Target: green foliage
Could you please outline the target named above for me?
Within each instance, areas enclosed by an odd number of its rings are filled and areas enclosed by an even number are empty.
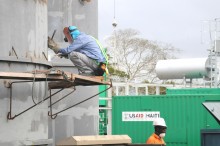
[[[113,66],[109,65],[108,64],[108,69],[110,74],[112,75],[116,75],[120,77],[124,77],[129,78],[129,76],[123,71],[115,69]]]

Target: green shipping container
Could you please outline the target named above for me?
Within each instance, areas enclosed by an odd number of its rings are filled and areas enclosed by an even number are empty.
[[[169,146],[201,146],[200,133],[200,129],[220,129],[219,125],[212,115],[203,107],[202,103],[208,100],[220,101],[220,94],[213,95],[215,94],[194,95],[184,94],[175,95],[148,96],[117,96],[113,97],[112,108],[112,134],[128,134],[132,139],[132,143],[145,143],[148,138],[154,131],[152,121],[122,121],[122,112],[141,112],[160,111],[160,117],[164,118],[168,127],[165,139],[166,144]]]
[[[216,94],[220,95],[220,89],[218,88],[193,88],[177,89],[168,89],[170,88],[166,89],[166,93],[167,95],[182,94],[195,94],[197,95],[202,94],[202,95],[206,94],[210,95],[212,94]]]

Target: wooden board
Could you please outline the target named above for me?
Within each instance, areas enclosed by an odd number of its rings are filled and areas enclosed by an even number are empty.
[[[130,144],[131,142],[131,138],[127,135],[95,135],[93,136],[73,136],[62,140],[57,143],[56,146],[66,146],[83,145],[94,145],[115,144]]]
[[[60,70],[51,72],[41,71],[27,73],[15,72],[0,72],[0,79],[7,79],[26,80],[45,81],[50,81],[49,84],[48,83],[50,89],[67,88],[73,86],[83,86],[102,85],[111,85],[111,83],[109,82],[104,81],[104,78],[101,76],[84,76],[67,72],[59,71]]]

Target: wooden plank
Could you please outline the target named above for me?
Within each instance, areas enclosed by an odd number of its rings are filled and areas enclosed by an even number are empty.
[[[43,73],[39,74],[28,73],[12,72],[0,72],[0,79],[11,79],[26,80],[31,80],[35,79],[37,81],[43,81],[47,80],[50,81],[54,81],[63,80],[64,79],[62,75],[51,75],[41,74]]]
[[[99,145],[112,145],[117,144],[115,145],[126,144],[130,144],[131,142],[131,138],[127,135],[93,135],[89,136],[72,136],[62,140],[56,143],[56,146],[66,146],[87,145],[92,145],[90,146]]]
[[[54,71],[51,73],[45,71],[41,72],[42,71],[26,73],[14,72],[0,72],[0,79],[9,79],[26,80],[45,81],[52,81],[48,84],[50,89],[67,88],[73,86],[82,86],[101,85],[109,85],[112,83],[104,81],[104,78],[101,76],[85,76],[74,74],[73,73],[60,71],[58,70],[59,71]]]
[[[69,88],[73,86],[75,86],[75,84],[70,82],[64,81],[52,81],[54,82],[49,82],[48,85],[49,89],[56,89],[65,88]]]
[[[53,81],[48,83],[48,85],[49,89],[53,89],[68,88],[72,86],[84,86],[99,85],[111,85],[111,83],[106,81],[102,81],[102,78],[104,77],[86,77],[87,79],[90,78],[89,79],[93,78],[91,79],[96,79],[96,81],[92,80],[87,80],[83,78],[77,78],[80,76],[76,77],[75,76],[75,80],[71,82],[72,81],[65,81],[67,80],[59,81],[55,81],[57,82]]]
[[[49,89],[53,89],[68,88],[74,86],[85,86],[100,85],[110,85],[110,82],[93,82],[86,80],[80,80],[76,78],[77,79],[73,82],[63,81],[53,81],[48,83],[48,84]]]

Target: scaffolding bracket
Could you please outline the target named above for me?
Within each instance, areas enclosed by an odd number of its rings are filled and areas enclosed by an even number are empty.
[[[10,109],[7,115],[7,119],[10,120],[12,120],[26,112],[38,105],[43,102],[55,95],[64,89],[65,88],[63,88],[59,90],[53,94],[45,98],[37,103],[36,103],[32,106],[23,111],[19,113],[14,115],[13,117],[12,114],[12,92],[13,94],[12,89],[13,89],[12,87],[14,86],[11,86],[15,83],[29,82],[31,81],[14,81],[16,82],[11,82],[10,85]]]
[[[110,82],[103,81],[104,79],[103,77],[99,77],[95,76],[91,77],[87,76],[83,76],[71,73],[58,70],[55,71],[49,70],[38,71],[36,70],[31,72],[26,73],[10,72],[0,72],[0,79],[16,79],[20,81],[16,81],[11,82],[7,81],[4,81],[5,86],[10,89],[10,108],[7,117],[8,120],[12,120],[17,117],[21,115],[31,109],[50,98],[50,105],[48,106],[51,110],[47,114],[53,119],[55,119],[57,115],[58,114],[70,108],[88,100],[96,96],[112,87],[112,83]],[[36,103],[25,110],[19,113],[12,116],[12,106],[13,84],[28,82],[37,82],[39,81],[49,81],[48,86],[50,91],[50,95],[42,100]],[[105,90],[82,101],[70,107],[58,112],[54,114],[52,114],[52,106],[66,97],[71,94],[76,90],[74,86],[91,86],[94,85],[110,85],[110,87]],[[66,88],[71,88],[69,87],[73,87],[73,90],[69,93],[53,103],[52,102],[52,97]],[[52,94],[51,93],[51,89],[59,89],[59,90]],[[33,97],[33,91],[32,93],[32,99]]]
[[[102,91],[92,96],[88,97],[88,98],[77,103],[64,109],[59,111],[60,112],[52,113],[52,105],[53,105],[58,102],[58,101],[57,101],[53,103],[52,102],[51,97],[50,100],[50,107],[49,105],[50,109],[50,112],[48,112],[48,116],[52,117],[51,118],[51,119],[55,119],[57,116],[59,114],[63,112],[76,106],[86,101],[91,99],[100,94],[110,89],[111,87],[112,89],[112,80],[111,83],[109,87]],[[62,98],[60,99],[59,98],[59,102],[61,100],[64,98]],[[68,93],[67,97],[69,95]],[[66,96],[64,96],[65,99]]]

